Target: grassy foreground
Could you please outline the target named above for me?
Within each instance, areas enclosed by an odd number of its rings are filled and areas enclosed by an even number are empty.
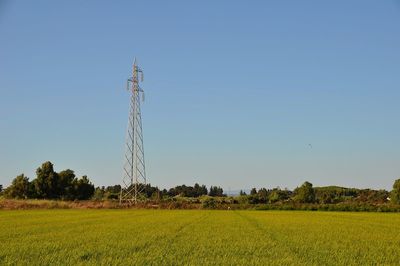
[[[280,211],[223,211],[201,210],[61,210],[47,210],[0,211],[0,264],[50,265],[103,264],[135,265],[164,264],[201,264],[282,265],[286,264],[295,265],[398,265],[400,258],[400,214],[388,213],[355,213]]]

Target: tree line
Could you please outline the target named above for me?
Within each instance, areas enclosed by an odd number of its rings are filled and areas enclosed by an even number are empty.
[[[36,178],[31,181],[23,174],[19,175],[13,179],[11,185],[1,192],[7,198],[27,199],[31,198],[42,199],[81,200],[86,200],[91,198],[95,190],[94,186],[90,181],[87,176],[82,176],[81,178],[77,178],[72,170],[68,169],[62,171],[58,173],[54,171],[53,163],[47,161],[40,166],[36,171]]]
[[[255,188],[251,189],[249,196],[241,190],[242,201],[251,204],[269,204],[289,202],[299,203],[320,204],[337,204],[345,202],[352,202],[378,204],[389,202],[400,204],[400,179],[395,181],[392,191],[367,189],[347,188],[337,186],[315,187],[309,182],[305,182],[300,186],[291,191],[287,189],[283,189],[278,188],[270,189],[262,188],[258,190]]]
[[[151,184],[142,184],[143,188],[143,197],[149,199],[164,199],[176,197],[181,197],[196,198],[207,195],[213,197],[223,197],[227,195],[223,193],[223,188],[216,186],[211,186],[209,190],[205,185],[200,185],[196,182],[194,186],[180,185],[174,187],[169,189],[164,189],[160,190],[157,186],[155,187],[151,186]],[[121,185],[116,185],[112,186],[107,186],[97,187],[94,192],[93,199],[99,200],[110,199],[118,199],[121,189]]]
[[[121,189],[120,185],[96,187],[92,183],[87,176],[76,177],[73,170],[67,169],[57,173],[54,170],[53,164],[49,161],[42,164],[36,171],[36,178],[31,181],[23,174],[22,174],[13,179],[11,185],[4,189],[0,184],[0,194],[7,198],[27,199],[31,198],[44,199],[79,200],[114,200],[118,199]],[[396,204],[400,204],[400,178],[394,182],[392,191],[367,189],[347,188],[335,186],[319,187],[314,187],[311,183],[306,181],[300,186],[293,190],[276,188],[271,189],[263,188],[258,189],[252,188],[249,194],[241,190],[239,195],[233,198],[233,203],[242,204],[282,204],[287,203],[314,204],[337,204],[349,202],[372,204],[381,204],[389,202]],[[197,183],[192,186],[184,185],[180,185],[167,189],[160,189],[149,184],[145,184],[142,194],[143,198],[159,201],[162,200],[167,201],[176,198],[197,198],[206,196],[211,197],[228,197],[224,192],[222,188],[218,186],[212,186],[208,189],[205,185],[201,185]]]
[[[121,189],[120,185],[96,187],[92,183],[87,176],[83,176],[77,179],[73,170],[67,169],[60,172],[55,172],[53,165],[49,160],[36,169],[36,178],[31,181],[23,174],[19,175],[13,179],[10,186],[5,189],[0,184],[0,195],[4,195],[6,198],[25,199],[50,199],[73,200],[84,200],[93,199],[97,200],[118,199]],[[196,184],[193,186],[180,185],[169,189],[160,190],[158,187],[154,187],[149,184],[143,184],[144,188],[143,193],[143,198],[159,198],[174,197],[178,196],[183,197],[199,197],[205,195],[219,197],[226,196],[223,192],[222,188],[218,186],[211,186],[208,190],[205,185]]]

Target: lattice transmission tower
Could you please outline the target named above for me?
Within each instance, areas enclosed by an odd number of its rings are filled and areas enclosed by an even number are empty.
[[[127,89],[130,93],[130,107],[129,116],[126,139],[126,148],[123,180],[121,185],[120,200],[120,204],[126,203],[131,204],[135,204],[143,199],[143,193],[146,183],[145,160],[144,153],[143,138],[141,114],[141,100],[144,101],[144,91],[139,85],[139,74],[141,83],[143,80],[143,71],[138,66],[135,58],[133,66],[132,75],[127,81]]]

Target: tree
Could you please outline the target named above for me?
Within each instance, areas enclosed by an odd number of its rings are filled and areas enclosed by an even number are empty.
[[[69,169],[67,169],[58,173],[58,180],[56,192],[57,192],[57,197],[59,197],[62,199],[69,199],[73,198],[73,187],[72,183],[75,177],[74,171]]]
[[[43,163],[41,167],[39,167],[36,171],[37,178],[33,181],[34,183],[36,193],[39,198],[49,198],[47,199],[57,198],[59,194],[57,190],[59,189],[58,182],[58,175],[55,171],[54,173],[53,165],[51,162],[47,161],[48,162]]]
[[[266,188],[261,188],[258,192],[258,194],[257,192],[260,203],[267,203],[268,196],[268,192]]]
[[[0,184],[0,195],[2,193],[3,189],[3,185]]]
[[[27,176],[26,178],[24,174],[22,174],[13,179],[13,180],[11,185],[6,189],[5,193],[7,197],[14,198],[25,199],[29,197],[31,193],[29,178]]]
[[[250,195],[256,195],[257,193],[257,192],[256,188],[252,188],[250,192]]]
[[[83,177],[79,179],[75,178],[72,182],[73,187],[74,191],[74,198],[80,200],[86,200],[92,197],[94,193],[95,189],[94,186],[87,177],[88,176],[83,176]]]
[[[121,186],[119,185],[115,185],[113,186],[109,186],[105,188],[104,198],[109,199],[118,199],[120,195],[121,190]]]
[[[209,194],[207,195],[212,196],[220,196],[220,197],[224,196],[223,193],[223,189],[220,187],[215,186],[211,186],[209,192]]]
[[[208,190],[206,186],[204,185],[203,184],[200,188],[200,195],[207,195],[208,194]]]
[[[103,186],[101,187],[96,187],[95,190],[93,197],[93,199],[98,200],[103,200],[105,193],[105,187]]]
[[[154,187],[150,185],[152,184],[146,184],[145,186],[144,184],[144,189],[143,194],[144,194],[146,198],[150,198],[151,197],[158,191],[159,191],[158,187]]]
[[[315,192],[312,184],[306,181],[307,182],[304,182],[302,186],[295,189],[295,200],[302,203],[313,203],[315,200]]]
[[[205,185],[200,186],[198,183],[195,183],[194,188],[193,186],[194,194],[193,192],[194,196],[195,197],[199,197],[203,195],[207,195],[208,193],[208,191]]]
[[[163,192],[162,194],[167,194],[172,197],[179,195],[179,196],[186,197],[198,197],[203,195],[207,195],[207,189],[205,185],[201,185],[201,187],[197,182],[193,187],[191,186],[186,186],[185,184],[178,186],[169,189],[167,193]]]
[[[319,198],[320,203],[325,204],[329,204],[333,202],[334,195],[328,191],[324,191],[320,193]]]
[[[393,189],[390,196],[391,202],[392,202],[396,204],[400,204],[400,179],[396,179],[393,185]]]
[[[273,203],[285,200],[289,198],[290,196],[290,191],[286,190],[288,189],[283,190],[278,187],[271,190],[268,196],[268,198],[270,203]]]

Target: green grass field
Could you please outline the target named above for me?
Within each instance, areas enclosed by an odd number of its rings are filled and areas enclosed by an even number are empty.
[[[400,214],[368,213],[305,212],[297,211],[229,211],[187,210],[24,210],[22,211],[0,211],[0,264],[51,265],[102,264],[137,265],[160,264],[164,265],[177,264],[207,264],[224,265],[228,264],[255,265],[282,265],[286,264],[295,265],[400,265]]]

